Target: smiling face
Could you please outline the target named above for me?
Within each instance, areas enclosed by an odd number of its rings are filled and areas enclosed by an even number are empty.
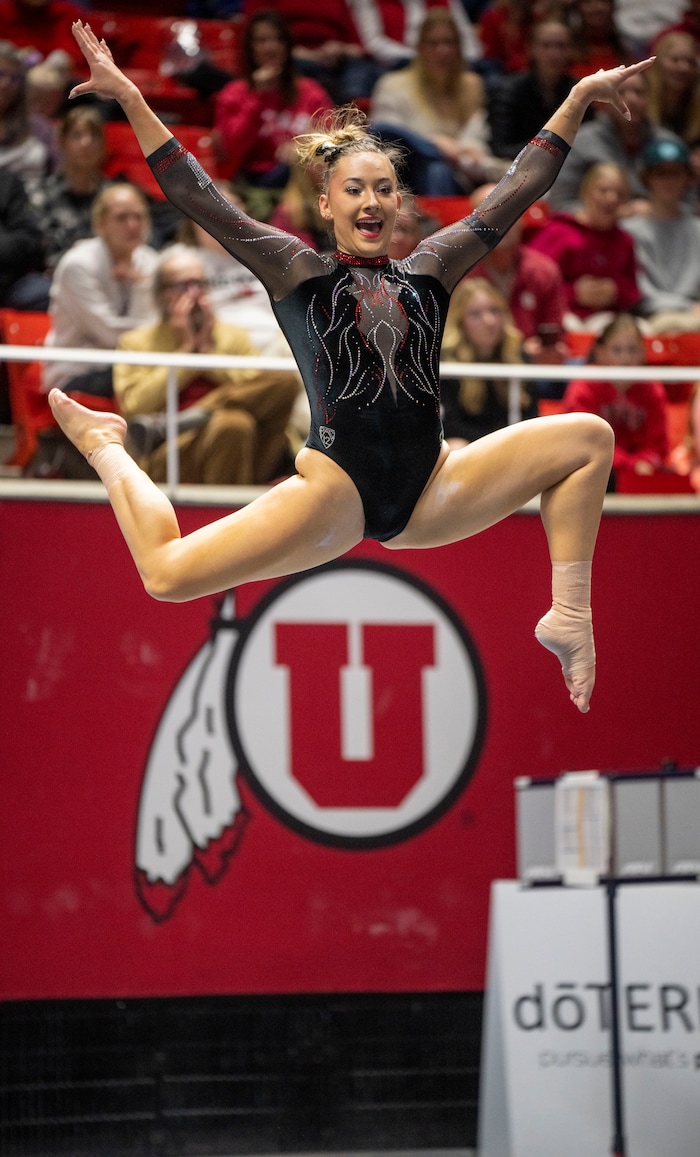
[[[401,201],[394,169],[389,159],[379,152],[357,152],[339,159],[330,175],[328,190],[319,196],[320,215],[333,226],[338,249],[351,255],[367,257],[379,256],[387,253]]]
[[[670,33],[660,39],[655,67],[661,75],[664,87],[669,91],[682,94],[689,91],[697,80],[698,66],[695,44],[692,37],[681,34]]]

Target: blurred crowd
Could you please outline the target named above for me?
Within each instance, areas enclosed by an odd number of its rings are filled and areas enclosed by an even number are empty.
[[[86,349],[283,356],[289,352],[265,292],[249,271],[163,201],[112,103],[68,94],[86,72],[70,28],[76,18],[92,23],[177,137],[207,142],[205,163],[223,193],[252,215],[295,234],[322,252],[334,249],[318,210],[317,175],[296,165],[293,141],[322,111],[351,102],[363,109],[375,133],[402,146],[406,192],[390,256],[400,261],[450,214],[469,215],[491,191],[518,153],[584,74],[655,55],[655,65],[623,86],[629,121],[608,105],[593,109],[551,191],[468,276],[451,303],[443,350],[444,361],[507,364],[503,380],[458,377],[444,382],[444,434],[460,446],[516,418],[534,418],[548,408],[595,410],[615,426],[618,450],[611,488],[623,475],[683,477],[689,488],[700,489],[700,393],[669,391],[660,381],[616,381],[614,367],[644,365],[653,341],[700,332],[700,0],[428,0],[188,0],[153,21],[153,36],[135,2],[116,0],[104,10],[67,0],[0,0],[0,318],[46,315],[46,345]],[[308,415],[296,372],[250,370],[178,373],[181,480],[191,482],[267,484],[293,470],[293,456],[305,439]],[[122,412],[129,422],[131,451],[156,480],[165,477],[165,371],[145,366],[46,362],[38,389],[55,386]],[[81,470],[51,430],[22,468],[29,475],[77,477]],[[17,421],[8,365],[0,371],[0,425]],[[608,382],[575,381],[575,363],[587,360],[612,367]],[[543,378],[511,387],[513,365],[540,363]],[[573,363],[570,383],[547,379],[547,366]],[[683,428],[672,430],[668,406],[683,401]]]

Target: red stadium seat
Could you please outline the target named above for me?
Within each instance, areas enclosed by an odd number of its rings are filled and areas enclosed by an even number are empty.
[[[38,431],[54,426],[55,422],[41,385],[41,362],[6,361],[9,385],[11,413],[15,430],[15,448],[9,464],[20,467],[26,466],[36,452]],[[2,309],[0,313],[0,338],[5,345],[42,345],[51,324],[48,313]]]
[[[418,195],[415,200],[424,214],[437,220],[441,227],[448,225],[470,214],[472,210],[471,200],[469,196],[436,196]],[[523,226],[523,237],[525,241],[531,236],[545,223],[549,216],[550,210],[546,201],[536,201],[527,209],[522,218]]]
[[[110,0],[109,7],[111,11],[107,13],[90,8],[88,18],[90,23],[94,25],[95,19],[107,16],[112,17],[117,14],[122,18],[129,18],[143,13],[143,0]],[[188,6],[187,0],[167,0],[167,6],[172,18],[184,15]]]
[[[114,179],[120,178],[128,181],[137,186],[148,196],[160,200],[165,200],[164,195],[142,153],[131,126],[126,122],[119,121],[105,123],[105,134],[107,154],[104,166],[105,176]]]
[[[668,401],[667,406],[667,425],[668,443],[671,450],[680,444],[685,438],[688,432],[690,409],[690,400],[680,400],[678,401]]]
[[[538,410],[539,416],[549,416],[563,413],[563,404],[561,399],[553,399],[543,398],[538,400]]]
[[[171,60],[171,50],[178,34],[188,29],[193,32],[213,65],[232,72],[237,68],[240,20],[224,21],[199,21],[177,15],[159,16],[103,12],[90,14],[89,18],[99,36],[104,37],[112,51],[116,62],[137,85],[152,108],[167,121],[210,125],[213,117],[213,100],[189,86],[177,75],[180,59]]]
[[[177,31],[176,26],[183,18],[176,15],[160,16],[144,15],[142,6],[140,13],[121,13],[103,12],[99,19],[99,35],[105,38],[113,54],[116,63],[122,69],[144,69],[157,74]],[[89,19],[93,22],[92,12]]]
[[[243,17],[234,17],[229,20],[201,20],[197,22],[201,46],[211,62],[220,68],[235,73],[239,71],[240,65],[240,51],[243,23]]]
[[[417,196],[415,199],[418,207],[425,216],[435,219],[438,223],[439,227],[443,227],[453,223],[468,215],[471,211],[471,202],[468,196]]]
[[[130,125],[125,122],[106,122],[105,129],[107,148],[107,158],[104,169],[106,176],[113,178],[122,177],[141,188],[147,196],[164,201],[164,195],[143,155]],[[200,125],[174,125],[172,130],[180,142],[192,152],[212,177],[218,177],[217,157],[211,133]]]
[[[218,165],[218,157],[212,133],[199,125],[179,124],[172,129],[179,142],[192,153],[209,175],[215,178],[220,176]]]
[[[42,431],[57,427],[42,385],[41,362],[6,361],[10,391],[10,403],[15,433],[15,449],[8,464],[24,468],[30,463],[38,448],[38,436]],[[42,346],[51,326],[49,313],[1,309],[0,314],[0,337],[6,345]],[[115,400],[72,391],[70,395],[82,404],[94,409],[117,412],[117,404]]]
[[[212,63],[223,69],[234,72],[238,69],[242,22],[242,17],[234,17],[230,20],[195,19],[176,13],[163,16],[144,14],[142,6],[128,13],[116,12],[91,12],[88,18],[98,35],[107,41],[120,68],[146,70],[152,73],[162,72],[169,49],[183,26],[194,26],[200,46]]]
[[[615,483],[616,493],[623,494],[690,494],[694,493],[688,476],[679,474],[671,470],[658,471],[648,475],[641,475],[629,470],[616,470],[615,475]]]
[[[661,335],[645,338],[646,361],[651,365],[698,366],[700,375],[700,333],[691,332],[671,336]],[[670,401],[687,402],[694,386],[693,382],[664,383]]]
[[[576,358],[582,360],[586,359],[595,339],[595,334],[589,331],[571,331],[567,330],[564,334],[565,340],[572,358]]]
[[[543,200],[538,200],[529,206],[521,218],[522,226],[522,243],[526,244],[530,240],[531,240],[547,221],[551,213],[551,209],[547,201]]]

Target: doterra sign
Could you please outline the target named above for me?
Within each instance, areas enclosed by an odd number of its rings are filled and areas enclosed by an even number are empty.
[[[611,1104],[612,1066],[607,910],[604,888],[533,888],[500,882],[493,887],[481,1112],[481,1157],[603,1157],[609,1157],[613,1132]],[[627,1157],[696,1157],[700,1132],[700,887],[696,884],[646,884],[619,888],[617,901],[620,984],[618,998],[621,1039],[623,1101]]]

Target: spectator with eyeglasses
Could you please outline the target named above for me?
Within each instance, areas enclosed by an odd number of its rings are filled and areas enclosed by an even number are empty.
[[[214,369],[196,367],[177,370],[179,478],[184,483],[243,485],[268,483],[291,465],[286,429],[299,387],[293,373],[252,369]],[[244,329],[219,321],[211,306],[204,263],[196,251],[186,245],[174,245],[161,254],[155,275],[154,292],[161,318],[154,323],[122,334],[117,348],[124,351],[211,354],[253,357],[258,353]],[[167,456],[165,415],[168,369],[164,366],[114,365],[114,391],[122,413],[129,424],[128,447],[154,482],[166,480]]]

